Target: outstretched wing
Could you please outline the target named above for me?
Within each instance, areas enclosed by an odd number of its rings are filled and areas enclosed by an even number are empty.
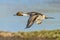
[[[32,16],[30,16],[27,23],[26,28],[30,28],[33,24],[35,20],[38,16],[36,15]]]

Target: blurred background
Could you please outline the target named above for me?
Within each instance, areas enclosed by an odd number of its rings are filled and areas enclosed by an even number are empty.
[[[60,17],[59,19],[60,15],[60,0],[0,0],[0,31],[9,31],[13,32],[20,31],[30,31],[43,30],[51,30],[60,29]],[[35,23],[33,24],[31,28],[27,29],[23,29],[25,28],[29,17],[24,17],[20,16],[22,17],[18,16],[12,16],[18,12],[19,11],[23,11],[25,14],[25,12],[29,12],[33,11],[40,12],[48,16],[56,18],[54,19],[50,19],[44,20],[42,24],[38,25]]]

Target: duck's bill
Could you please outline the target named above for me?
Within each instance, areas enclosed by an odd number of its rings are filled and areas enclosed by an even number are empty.
[[[53,17],[45,17],[45,19],[56,19]]]

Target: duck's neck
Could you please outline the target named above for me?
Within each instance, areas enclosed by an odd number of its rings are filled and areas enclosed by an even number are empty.
[[[24,13],[23,16],[30,16],[28,14]]]

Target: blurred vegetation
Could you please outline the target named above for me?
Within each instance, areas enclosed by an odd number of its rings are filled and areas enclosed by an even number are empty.
[[[0,31],[0,40],[60,40],[60,30],[43,30],[41,31],[37,31],[25,32],[19,32],[21,31],[15,32],[8,32]]]

